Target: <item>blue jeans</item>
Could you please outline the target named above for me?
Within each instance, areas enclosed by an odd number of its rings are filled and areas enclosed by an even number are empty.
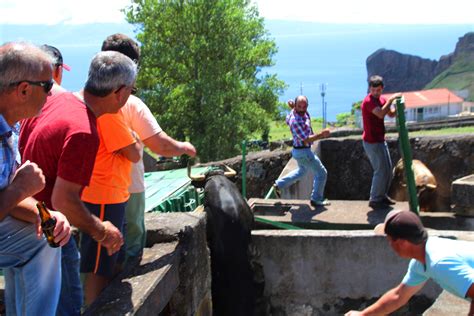
[[[373,173],[371,188],[370,193],[370,201],[379,202],[385,198],[390,186],[393,177],[392,172],[392,163],[389,152],[388,147],[386,142],[380,143],[368,143],[363,140],[363,146],[366,153],[368,157],[374,172]]]
[[[297,161],[298,167],[297,169],[291,172],[283,178],[279,179],[275,182],[278,187],[283,189],[290,186],[304,176],[310,170],[314,173],[313,186],[311,196],[311,200],[318,201],[323,200],[325,186],[327,178],[327,171],[317,156],[309,149],[292,149],[292,157]]]
[[[81,309],[83,302],[83,292],[81,283],[79,270],[80,264],[80,254],[76,242],[72,236],[68,243],[62,247],[61,266],[62,264],[62,283],[60,297],[56,315],[63,316],[80,315]]]
[[[7,315],[54,315],[57,307],[61,284],[61,267],[60,263],[61,253],[61,248],[51,248],[44,238],[38,240],[36,236],[36,228],[33,224],[21,221],[7,215],[0,223],[0,267],[4,269],[5,283],[5,299]]]

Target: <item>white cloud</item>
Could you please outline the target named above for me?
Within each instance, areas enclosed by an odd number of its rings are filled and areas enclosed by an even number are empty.
[[[474,1],[468,0],[435,1],[431,0],[397,0],[387,1],[365,0],[252,0],[259,8],[260,15],[268,19],[310,21],[328,23],[371,23],[394,24],[474,24]]]
[[[125,16],[120,10],[130,4],[130,0],[48,0],[44,1],[32,0],[0,0],[0,24],[46,24],[51,25],[60,23],[71,24],[84,24],[102,22],[125,22]]]
[[[372,23],[405,24],[474,24],[474,0],[451,0],[447,2],[442,2],[430,0],[396,0],[388,1],[364,0],[251,0],[258,5],[260,15],[268,19],[310,21],[326,23]],[[47,0],[43,1],[33,0],[0,0],[0,24],[55,24],[59,23],[74,24],[83,24],[101,22],[124,22],[125,19],[121,9],[131,4],[130,0]]]

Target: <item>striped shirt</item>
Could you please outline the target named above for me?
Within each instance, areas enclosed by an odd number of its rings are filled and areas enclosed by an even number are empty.
[[[1,190],[8,186],[12,179],[14,174],[15,174],[16,168],[20,161],[18,146],[19,125],[18,123],[12,127],[10,127],[2,115],[0,113],[0,141],[1,145],[0,158],[0,190]]]
[[[290,128],[293,138],[293,147],[310,147],[312,143],[306,144],[303,141],[313,134],[313,131],[311,125],[311,121],[310,116],[307,111],[303,116],[297,113],[297,112],[293,110],[286,116],[286,123]]]

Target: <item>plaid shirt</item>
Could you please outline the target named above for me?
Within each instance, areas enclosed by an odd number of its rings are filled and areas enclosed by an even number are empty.
[[[0,158],[0,190],[1,190],[8,186],[12,179],[14,174],[15,174],[16,168],[20,161],[20,157],[18,149],[19,123],[12,127],[9,126],[2,115],[0,113],[0,141],[1,145]]]
[[[286,121],[287,125],[289,125],[291,132],[293,136],[293,147],[310,147],[312,143],[306,144],[305,145],[303,141],[313,134],[313,131],[311,125],[311,121],[309,113],[307,112],[302,116],[295,111],[293,110],[286,116]]]

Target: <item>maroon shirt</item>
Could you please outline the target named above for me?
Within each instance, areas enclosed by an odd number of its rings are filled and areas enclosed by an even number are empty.
[[[369,94],[364,98],[361,108],[362,112],[363,124],[363,133],[362,138],[365,142],[372,143],[377,143],[385,141],[385,132],[384,119],[379,118],[371,112],[377,107],[381,107],[387,102],[383,97],[377,98],[374,97]]]
[[[46,180],[46,186],[40,193],[36,194],[35,198],[46,203],[51,208],[51,197],[57,176],[65,180],[84,186],[88,185],[91,177],[99,142],[95,116],[87,106],[76,98],[72,93],[61,93],[49,96],[39,116],[22,121],[19,142],[19,148],[23,162],[27,160],[37,163],[44,173]]]

